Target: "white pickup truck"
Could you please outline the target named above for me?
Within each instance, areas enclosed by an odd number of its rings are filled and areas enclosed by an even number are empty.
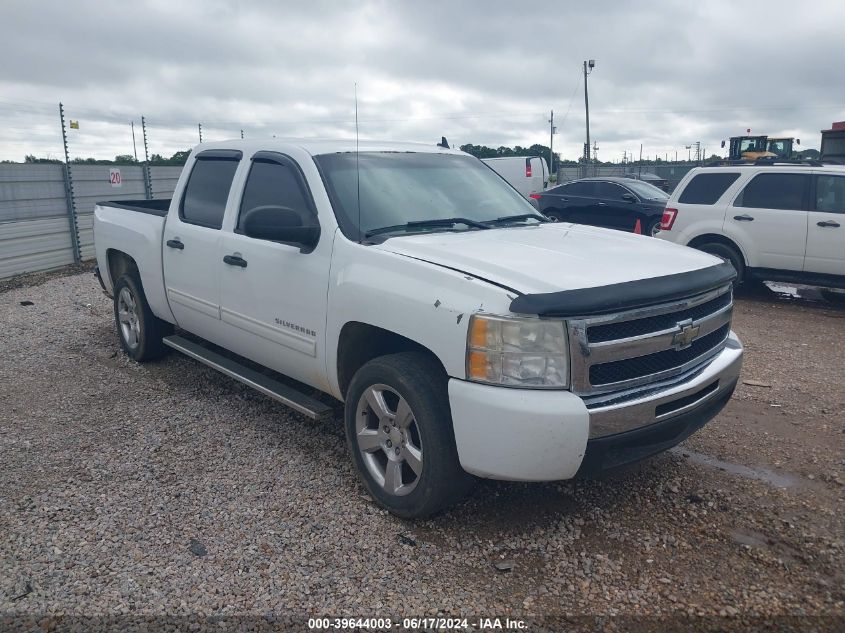
[[[267,140],[202,144],[193,150],[171,200],[101,203],[95,209],[95,240],[99,277],[112,298],[120,344],[131,358],[144,362],[174,348],[314,418],[331,417],[333,398],[344,402],[348,446],[363,483],[377,502],[397,515],[410,518],[430,515],[462,498],[477,477],[524,481],[561,480],[630,463],[676,445],[714,417],[731,397],[739,375],[743,348],[731,330],[733,268],[712,255],[647,237],[568,223],[549,223],[520,194],[478,160],[456,150],[413,144]]]

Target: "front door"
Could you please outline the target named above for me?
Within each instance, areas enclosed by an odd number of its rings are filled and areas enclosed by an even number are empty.
[[[845,276],[845,176],[818,174],[815,178],[815,193],[812,207],[809,213],[806,255],[804,272]]]
[[[747,253],[751,267],[793,271],[803,271],[807,232],[807,203],[811,176],[807,173],[769,172],[758,174],[752,178],[732,203],[728,206],[724,222],[724,234],[739,244],[748,245],[749,252],[753,247],[755,253]]]
[[[220,332],[219,298],[220,294],[218,270],[221,228],[233,178],[239,162],[241,152],[211,150],[198,154],[176,213],[169,215],[164,228],[163,260],[167,298],[177,324],[184,329],[206,339],[215,340]]]
[[[257,207],[283,207],[301,214],[303,226],[317,224],[315,205],[305,179],[296,162],[288,156],[273,152],[260,152],[253,157],[232,231],[224,231],[221,241],[219,259],[228,258],[221,271],[221,318],[232,348],[248,358],[307,384],[325,388],[325,332],[328,278],[331,259],[332,235],[323,233],[317,246],[310,252],[302,252],[300,246],[249,237],[242,232],[244,216]]]

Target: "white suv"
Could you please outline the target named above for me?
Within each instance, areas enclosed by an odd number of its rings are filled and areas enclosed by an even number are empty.
[[[784,281],[845,289],[845,166],[776,163],[767,165],[741,165],[697,168],[690,171],[680,183],[668,201],[657,237],[712,253],[732,263],[738,274],[737,283],[745,279]]]

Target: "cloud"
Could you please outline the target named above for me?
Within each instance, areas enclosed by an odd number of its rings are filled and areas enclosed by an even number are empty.
[[[132,151],[129,121],[147,117],[151,152],[167,155],[197,143],[197,123],[202,122],[204,140],[263,135],[348,137],[354,133],[353,86],[357,81],[361,137],[434,142],[444,135],[452,142],[497,145],[549,143],[548,111],[554,109],[558,131],[554,147],[569,159],[580,155],[584,134],[582,60],[598,60],[589,80],[592,137],[602,159],[620,159],[623,151],[665,156],[697,140],[714,152],[721,140],[751,127],[754,132],[800,136],[803,147],[818,147],[820,130],[845,117],[845,85],[838,67],[845,54],[845,40],[839,34],[845,7],[839,0],[812,3],[812,8],[782,0],[704,3],[443,1],[295,2],[70,2],[44,1],[5,3],[0,40],[0,160],[62,152],[56,104],[63,100],[69,117],[82,123],[71,135],[71,155],[107,158]]]

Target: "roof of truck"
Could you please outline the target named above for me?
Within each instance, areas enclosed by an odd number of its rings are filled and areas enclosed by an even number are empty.
[[[237,139],[199,144],[193,148],[194,153],[212,149],[231,149],[240,150],[247,154],[251,154],[258,151],[284,151],[296,146],[312,155],[353,152],[357,150],[363,152],[414,152],[464,154],[459,149],[446,149],[436,145],[436,142],[429,143],[395,142],[362,140],[356,143],[356,139],[314,139],[292,138],[258,138],[256,139]]]

